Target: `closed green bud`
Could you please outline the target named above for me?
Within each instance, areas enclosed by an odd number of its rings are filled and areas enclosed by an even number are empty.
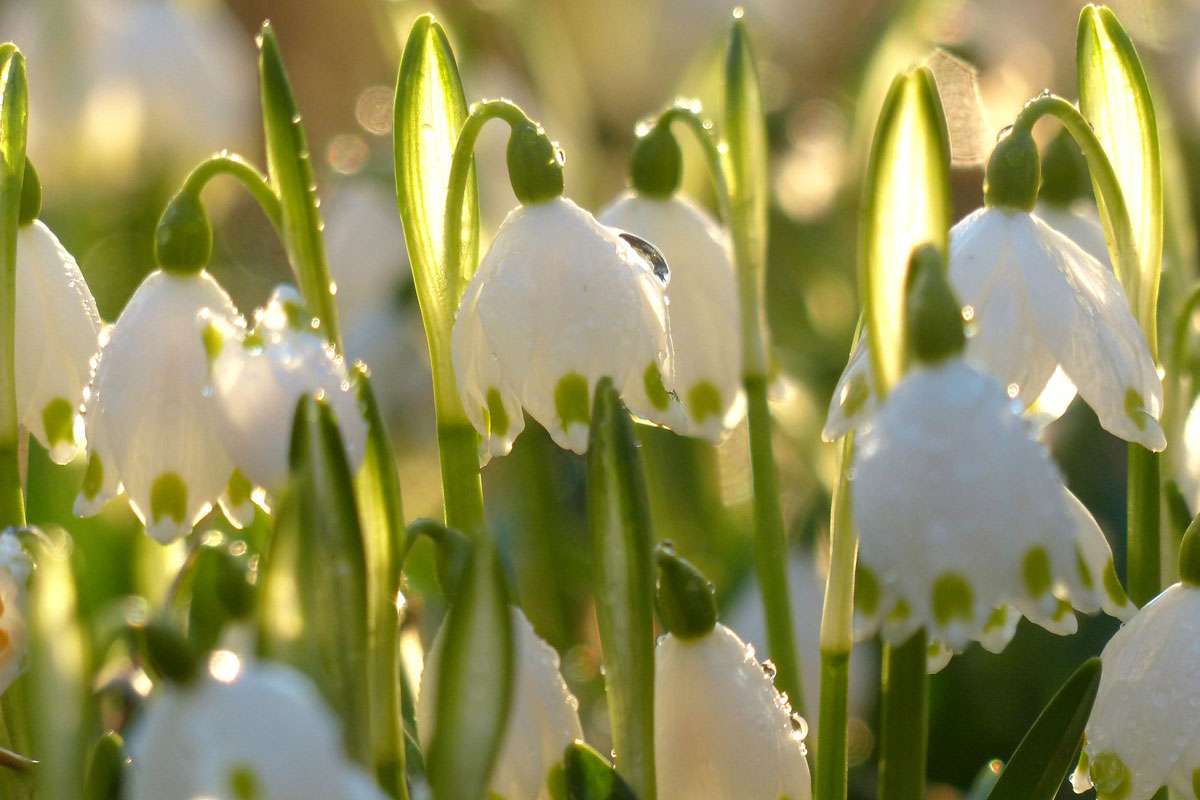
[[[1064,129],[1057,134],[1047,147],[1042,162],[1042,181],[1039,195],[1039,199],[1050,204],[1063,207],[1068,206],[1077,199],[1088,196],[1091,190],[1087,163],[1079,147],[1069,133]]]
[[[157,677],[181,685],[190,683],[196,676],[198,671],[198,661],[191,647],[185,637],[169,623],[163,620],[153,620],[140,629],[142,649],[149,666]]]
[[[667,125],[657,124],[650,127],[640,134],[634,148],[631,161],[631,184],[637,193],[647,197],[667,199],[677,191],[681,182],[683,163],[681,148]]]
[[[549,138],[541,127],[531,122],[525,121],[513,125],[507,148],[507,163],[510,181],[515,195],[523,205],[531,205],[558,197],[563,193],[563,170],[564,158],[561,150]]]
[[[1188,527],[1181,544],[1179,559],[1179,572],[1181,581],[1186,584],[1200,587],[1200,516],[1196,516]]]
[[[656,597],[656,606],[660,620],[664,628],[681,639],[694,639],[707,635],[717,623],[717,611],[714,587],[695,566],[676,555],[671,544],[663,542],[656,547],[655,554],[659,575]]]
[[[965,346],[965,339],[961,306],[950,285],[941,255],[933,245],[925,244],[914,250],[908,267],[906,301],[906,326],[910,356],[916,361],[931,364],[959,355]]]
[[[1001,137],[994,148],[986,168],[984,188],[985,204],[991,207],[1011,208],[1023,211],[1031,211],[1035,206],[1041,179],[1041,165],[1037,146],[1029,129],[1022,127],[1014,127]]]
[[[85,800],[120,800],[122,794],[123,772],[127,760],[123,738],[113,730],[100,736],[93,748],[89,760],[84,794]]]
[[[39,217],[41,206],[41,187],[38,175],[30,158],[26,157],[23,176],[19,214],[19,225],[23,227],[30,224]]]
[[[198,195],[189,191],[183,191],[176,195],[168,204],[159,220],[155,235],[155,255],[158,265],[168,271],[183,273],[198,272],[206,266],[211,255],[213,234],[210,222]]]

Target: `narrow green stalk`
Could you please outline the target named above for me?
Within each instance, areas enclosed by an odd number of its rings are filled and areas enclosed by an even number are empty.
[[[253,166],[237,154],[224,152],[213,156],[198,164],[186,178],[181,191],[190,193],[198,196],[211,179],[219,175],[227,175],[240,182],[256,201],[282,238],[283,234],[282,208],[279,198],[268,182],[266,177]]]
[[[437,428],[446,522],[448,526],[473,536],[483,535],[485,526],[482,484],[479,470],[478,435],[464,416],[448,423],[444,421],[445,410],[439,406],[435,409],[438,419]]]
[[[926,671],[927,641],[925,630],[921,628],[906,642],[899,646],[885,645],[883,653],[881,729],[879,768],[879,800],[924,800],[928,726],[928,676]]]
[[[1161,586],[1159,472],[1159,456],[1134,442],[1128,445],[1127,513],[1128,517],[1127,583],[1129,596],[1137,606],[1143,606],[1159,593]]]
[[[27,84],[24,57],[8,44],[0,54],[5,58],[0,74],[0,187],[0,528],[25,524],[25,514],[20,479],[20,462],[15,369],[17,236],[23,183],[27,124]]]
[[[843,439],[840,460],[839,478],[832,499],[830,530],[830,564],[824,599],[820,634],[821,674],[819,715],[820,745],[816,759],[815,800],[844,800],[847,795],[847,778],[849,663],[853,642],[853,601],[858,542],[852,526],[850,499],[849,470],[853,460],[853,433]]]

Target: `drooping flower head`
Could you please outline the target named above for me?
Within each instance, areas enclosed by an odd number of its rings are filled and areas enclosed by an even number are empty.
[[[962,321],[934,250],[923,249],[914,258],[909,313],[914,365],[859,432],[853,468],[852,499],[855,522],[861,536],[856,611],[860,635],[880,629],[885,640],[899,645],[924,626],[941,662],[976,639],[995,652],[1007,645],[1020,613],[1054,633],[1067,634],[1077,629],[1072,607],[1088,613],[1102,608],[1124,618],[1134,610],[1117,581],[1108,544],[1094,519],[1068,490],[1044,447],[1032,438],[1028,423],[1016,414],[1003,386],[962,359]]]
[[[546,780],[552,768],[561,762],[566,747],[583,736],[578,716],[578,703],[567,687],[559,671],[559,658],[556,652],[538,636],[521,610],[515,606],[511,608],[515,663],[512,701],[499,753],[489,786],[490,796],[536,800],[551,800],[552,794]],[[424,748],[430,746],[437,710],[437,678],[444,647],[444,634],[440,631],[429,653],[423,670],[416,710],[418,733]]]
[[[528,132],[515,129],[509,144],[510,177],[522,204],[507,216],[462,298],[452,333],[452,358],[460,396],[470,421],[483,438],[481,458],[506,454],[524,426],[524,410],[545,427],[559,446],[581,453],[586,452],[591,396],[598,380],[611,377],[632,413],[666,425],[678,416],[671,394],[673,367],[665,291],[666,265],[648,243],[601,224],[589,213],[561,195],[561,156],[513,157],[514,150],[554,148],[539,129],[527,124]],[[531,166],[555,173],[540,181],[517,171]]]

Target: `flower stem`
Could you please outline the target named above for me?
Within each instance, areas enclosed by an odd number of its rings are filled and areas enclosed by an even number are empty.
[[[830,564],[824,599],[820,635],[821,671],[819,716],[820,748],[817,753],[815,795],[818,800],[844,800],[847,793],[848,704],[849,663],[853,641],[853,600],[858,541],[852,526],[849,487],[849,470],[853,460],[853,433],[843,439],[840,460],[839,478],[832,499],[830,530]]]
[[[925,773],[928,726],[928,678],[926,670],[927,639],[925,629],[921,628],[906,642],[900,646],[885,645],[883,653],[882,684],[881,745],[879,764],[879,800],[922,800],[925,796]]]
[[[1128,563],[1127,576],[1128,592],[1133,602],[1140,607],[1155,597],[1161,588],[1159,474],[1159,456],[1134,442],[1128,445],[1128,465],[1127,500],[1128,528],[1127,553]]]
[[[197,165],[185,179],[182,190],[198,196],[210,180],[219,175],[227,175],[239,181],[251,195],[271,222],[278,234],[283,237],[282,207],[279,198],[268,182],[266,177],[238,154],[223,152],[209,158]]]

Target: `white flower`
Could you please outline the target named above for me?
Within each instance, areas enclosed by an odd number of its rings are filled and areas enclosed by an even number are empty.
[[[951,229],[949,277],[971,329],[965,357],[997,378],[1019,405],[1052,415],[1066,410],[1072,382],[1107,431],[1158,452],[1167,444],[1159,420],[1162,409],[1162,386],[1142,333],[1132,315],[1125,296],[1112,271],[1034,214],[1003,208],[979,208]],[[835,388],[823,437],[834,440],[868,417],[873,407],[870,368],[864,339]]]
[[[242,477],[275,497],[285,487],[289,472],[288,458],[294,411],[301,396],[321,394],[334,411],[352,472],[362,462],[367,432],[343,361],[313,327],[311,314],[304,311],[300,296],[292,286],[281,286],[274,292],[267,305],[256,313],[257,327],[248,335],[240,325],[220,313],[201,312],[198,319],[211,364],[211,392],[215,402],[220,441]],[[227,496],[222,503],[233,516],[244,517]],[[239,500],[245,493],[233,492]]]
[[[0,695],[17,679],[24,667],[27,648],[26,607],[26,592],[31,568],[31,564],[14,529],[9,528],[0,533]]]
[[[811,796],[809,769],[803,740],[808,729],[803,720],[794,714],[749,646],[743,643],[733,631],[719,623],[708,633],[696,639],[682,639],[670,633],[661,639],[656,650],[655,683],[655,746],[657,794],[660,800],[780,800],[808,800]]]
[[[209,668],[192,686],[164,686],[153,696],[130,737],[129,797],[133,800],[190,800],[201,797],[217,800],[235,800],[246,797],[298,800],[382,800],[386,796],[343,754],[337,722],[306,677],[286,666],[264,663],[242,664],[233,652],[219,649],[210,657]]]
[[[93,297],[75,261],[45,224],[38,220],[20,228],[17,235],[15,371],[18,413],[21,424],[37,438],[57,464],[69,463],[83,443],[83,427],[79,409],[91,370],[91,361],[96,352],[101,322]]]
[[[1134,611],[1116,578],[1109,547],[1095,520],[1067,489],[1046,450],[1030,436],[1028,424],[1017,415],[1000,384],[956,357],[933,366],[914,366],[864,428],[857,441],[852,488],[853,514],[860,533],[860,566],[855,598],[859,635],[868,635],[881,626],[885,640],[899,645],[924,626],[942,664],[948,651],[961,651],[972,638],[997,652],[1011,639],[1018,612],[1054,633],[1069,634],[1077,628],[1071,607],[1090,613],[1100,608],[1123,619]]]
[[[196,329],[196,315],[204,309],[233,320],[238,312],[227,294],[208,273],[182,274],[155,270],[139,286],[112,327],[101,334],[102,344],[85,404],[85,420],[91,461],[75,508],[78,514],[94,513],[122,484],[132,508],[156,540],[166,543],[185,535],[212,507],[229,481],[233,466],[220,441],[216,407],[204,390],[208,383],[208,366],[204,346]]]
[[[663,280],[657,277],[651,264],[614,229],[604,226],[571,201],[561,197],[515,208],[505,220],[465,292],[453,329],[452,354],[460,395],[470,421],[483,438],[481,458],[506,454],[524,425],[523,408],[546,429],[560,446],[581,453],[586,452],[591,398],[595,384],[603,377],[612,378],[630,410],[639,417],[666,424],[679,417],[668,390],[672,385],[672,355]]]
[[[578,716],[578,703],[565,684],[559,672],[559,657],[551,647],[539,638],[520,609],[514,606],[511,610],[515,663],[513,691],[508,718],[499,754],[491,776],[489,796],[529,800],[552,800],[546,779],[552,767],[561,761],[566,747],[583,736]],[[444,626],[430,649],[423,671],[416,710],[417,728],[422,747],[428,752],[436,716],[437,678],[444,645]]]
[[[674,359],[675,386],[688,418],[679,432],[704,436],[715,441],[739,422],[744,412],[744,398],[741,392],[741,347],[740,316],[736,276],[726,232],[704,211],[677,193],[664,200],[630,193],[619,198],[598,217],[602,223],[641,236],[659,248],[670,266],[670,280],[667,289]]]
[[[1172,585],[1144,607],[1108,642],[1101,656],[1103,666],[1099,688],[1085,734],[1084,755],[1071,782],[1078,793],[1095,786],[1099,800],[1147,800],[1162,786],[1168,786],[1180,797],[1194,797],[1197,777],[1200,773],[1200,684],[1195,667],[1200,656],[1200,588],[1185,582]]]
[[[1111,269],[1110,257],[1103,229],[1095,205],[1089,200],[1078,200],[1068,205],[1062,205],[1039,201],[1033,213],[1051,227],[1068,237],[1099,262]]]

